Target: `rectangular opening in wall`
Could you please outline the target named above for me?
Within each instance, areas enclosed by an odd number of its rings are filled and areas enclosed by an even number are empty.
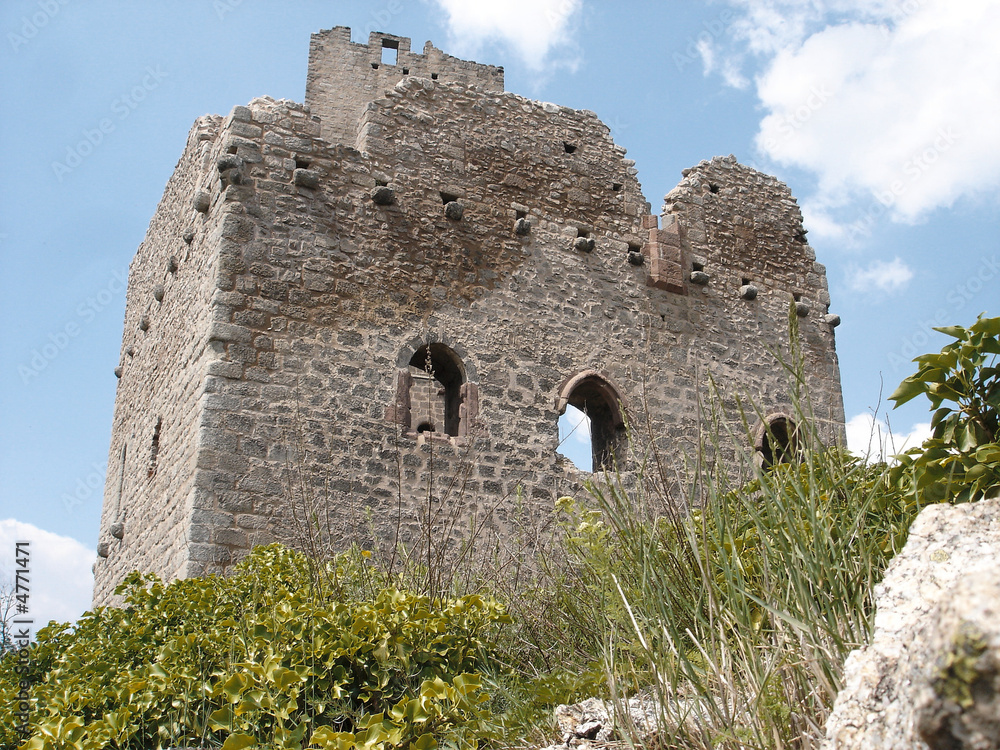
[[[398,41],[393,40],[383,39],[382,41],[381,58],[381,64],[394,66],[397,64],[398,48]]]
[[[431,74],[431,79],[434,80],[438,80],[439,74],[435,72]]]
[[[741,281],[741,285],[745,286],[746,285],[750,284],[750,279],[746,277],[742,277]]]
[[[440,191],[439,193],[443,204],[447,204],[454,201],[458,201],[458,196],[444,191]]]
[[[516,210],[516,219],[523,219],[527,217],[527,212],[522,210]]]
[[[614,182],[612,184],[612,189],[614,192],[618,192],[622,189],[623,185],[622,183]]]
[[[572,154],[576,151],[577,147],[576,145],[567,142],[563,142],[565,153]]]
[[[581,237],[586,238],[590,236],[588,231],[582,228],[577,227],[577,237]]]
[[[302,157],[297,156],[295,159],[295,164],[297,169],[307,169],[310,164],[310,160]]]
[[[802,297],[802,293],[793,293],[793,297],[795,302],[800,302]]]
[[[699,262],[692,262],[692,270],[697,272],[704,271],[704,264]],[[747,283],[745,280],[743,283]]]

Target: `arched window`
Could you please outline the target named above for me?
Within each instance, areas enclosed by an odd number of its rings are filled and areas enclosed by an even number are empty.
[[[462,388],[465,378],[461,361],[451,349],[442,344],[434,343],[422,347],[415,352],[409,362],[409,372],[411,379],[410,397],[411,423],[418,432],[439,432],[453,436],[459,435]]]
[[[466,366],[454,350],[441,342],[419,345],[410,357],[401,361],[407,363],[398,375],[396,401],[386,412],[386,418],[401,425],[407,432],[453,436],[467,436],[475,421],[478,410],[478,389],[475,384],[467,382]]]
[[[760,456],[761,465],[766,468],[781,463],[787,463],[793,460],[797,450],[797,426],[791,418],[783,414],[776,414],[768,417],[758,430],[755,442],[755,448]]]
[[[569,379],[561,388],[557,406],[559,413],[563,414],[569,405],[575,407],[589,419],[593,471],[614,469],[624,456],[625,438],[625,424],[620,393],[607,378],[589,369]]]

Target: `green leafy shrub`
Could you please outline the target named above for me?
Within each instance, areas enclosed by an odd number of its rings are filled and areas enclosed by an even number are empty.
[[[500,605],[478,596],[441,600],[389,588],[367,597],[336,598],[316,586],[316,565],[301,554],[276,546],[255,549],[230,576],[180,580],[165,585],[154,577],[132,574],[118,590],[125,595],[125,608],[102,608],[84,615],[72,630],[64,624],[43,629],[31,649],[31,735],[23,750],[220,746],[228,750],[250,747],[351,749],[411,746],[424,750],[442,745],[458,748],[476,747],[477,739],[489,733],[478,671],[489,664],[497,627],[507,619]],[[344,554],[324,569],[326,580],[337,580],[341,594],[370,574],[356,558]],[[0,662],[0,701],[13,706],[19,680],[13,658]],[[0,732],[2,747],[18,747],[13,727],[5,722]]]
[[[920,367],[915,374],[905,379],[890,397],[897,407],[920,395],[928,396],[934,411],[931,421],[932,435],[921,447],[912,449],[897,457],[900,462],[894,473],[895,480],[921,504],[945,501],[962,502],[980,498],[988,491],[1000,485],[1000,370],[996,359],[1000,352],[1000,318],[986,318],[981,315],[971,327],[952,326],[934,329],[955,339],[936,354],[928,354],[915,358]]]

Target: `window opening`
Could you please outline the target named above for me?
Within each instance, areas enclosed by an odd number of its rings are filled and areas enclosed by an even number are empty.
[[[777,464],[788,463],[793,460],[797,452],[797,428],[794,422],[789,417],[779,416],[770,419],[765,426],[762,426],[756,447],[761,457],[761,463],[764,468],[768,468]]]
[[[565,153],[569,154],[573,154],[577,150],[577,146],[567,142],[563,142]]]
[[[459,196],[446,192],[440,190],[439,194],[442,201],[442,204],[446,205],[451,202],[459,200]]]
[[[310,160],[296,156],[295,159],[295,164],[297,169],[307,169],[311,163]]]
[[[418,349],[409,362],[409,373],[412,379],[410,390],[410,410],[412,423],[417,424],[417,432],[439,432],[437,426],[443,426],[444,434],[458,437],[462,412],[464,374],[460,361],[453,351],[443,344],[429,344]]]
[[[719,187],[718,185],[713,183],[709,185],[709,189],[712,194],[717,194],[719,191]]]
[[[431,75],[431,79],[434,80],[438,80],[438,73],[432,73]]]
[[[697,272],[704,271],[704,264],[699,262],[692,262],[692,270]],[[745,280],[744,283],[748,283]]]
[[[622,460],[625,443],[625,424],[622,414],[620,395],[612,385],[595,372],[590,371],[576,376],[565,385],[560,396],[561,416],[565,416],[570,428],[575,426],[578,437],[571,436],[560,445],[568,450],[572,445],[566,445],[575,439],[579,443],[585,434],[589,433],[590,454],[589,461],[584,457],[581,462],[589,466],[591,471],[612,470]],[[567,455],[579,467],[578,461],[560,449],[562,455]],[[569,412],[571,406],[575,411]]]
[[[615,182],[613,183],[612,184],[612,189],[615,193],[616,192],[620,191],[622,189],[623,185],[622,183]]]
[[[382,64],[394,66],[397,64],[398,46],[398,41],[383,39],[382,42],[381,57],[380,59]]]

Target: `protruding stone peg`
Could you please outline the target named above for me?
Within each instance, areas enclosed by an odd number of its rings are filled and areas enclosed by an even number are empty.
[[[123,368],[120,366],[116,366],[114,369],[114,373],[116,377],[116,378],[120,379],[122,376],[123,372]]]
[[[628,254],[627,258],[629,263],[634,266],[642,266],[645,260],[644,256],[641,251],[631,250]]]
[[[840,325],[841,321],[841,317],[836,314],[827,314],[824,318],[825,322],[832,327],[836,327]]]
[[[110,532],[113,537],[120,540],[124,537],[124,524],[119,522],[113,524],[110,528]]]
[[[689,277],[692,283],[700,285],[707,285],[710,279],[709,274],[703,271],[699,270],[700,271],[692,271]]]
[[[746,300],[754,300],[758,294],[758,290],[756,286],[752,284],[746,284],[740,287],[740,297]]]
[[[153,296],[156,301],[159,302],[163,300],[165,292],[165,290],[162,284],[156,284],[153,289]]]
[[[531,230],[531,222],[525,218],[519,218],[515,221],[514,230],[517,235],[523,236],[529,234]]]
[[[796,312],[799,317],[805,317],[809,315],[811,308],[809,304],[805,300],[800,300],[795,303]]]
[[[596,244],[594,238],[584,237],[577,237],[574,243],[574,246],[576,250],[587,253],[592,252],[595,248]]]
[[[205,213],[209,210],[211,203],[211,199],[209,194],[203,191],[198,191],[193,200],[193,205],[196,210],[201,213]]]
[[[320,177],[319,173],[313,170],[302,168],[296,168],[293,173],[293,177],[294,183],[298,186],[314,189],[319,186]]]
[[[167,263],[167,268],[168,272],[172,273],[176,273],[179,267],[178,260],[176,256],[169,256]]]
[[[457,201],[449,201],[445,206],[445,215],[449,220],[458,221],[462,219],[464,212],[464,206]]]
[[[371,190],[371,198],[376,205],[387,206],[394,204],[395,200],[395,195],[393,189],[387,186],[377,186]]]
[[[139,329],[144,332],[148,330],[150,326],[150,320],[148,316],[145,315],[140,318],[139,324]]]
[[[103,558],[107,558],[109,554],[109,546],[107,542],[100,542],[97,546],[97,553],[99,557]]]

